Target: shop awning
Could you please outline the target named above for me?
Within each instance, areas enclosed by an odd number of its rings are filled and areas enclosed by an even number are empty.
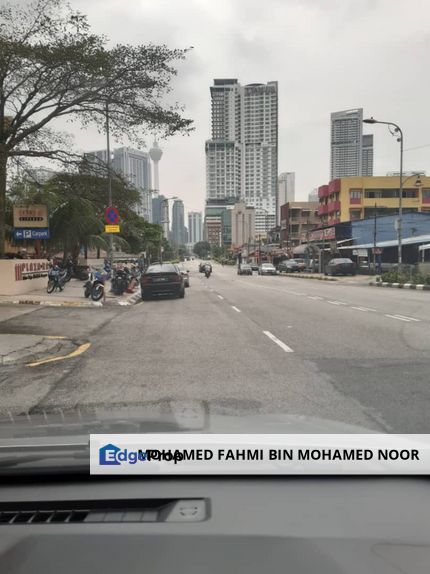
[[[430,241],[430,235],[425,235],[415,236],[402,238],[402,245],[410,245],[422,243]],[[363,249],[369,249],[374,247],[374,243],[368,243],[364,244],[356,245],[352,245],[345,247],[339,247],[338,250]],[[384,248],[385,247],[393,247],[398,245],[398,238],[392,240],[376,242],[376,247]]]

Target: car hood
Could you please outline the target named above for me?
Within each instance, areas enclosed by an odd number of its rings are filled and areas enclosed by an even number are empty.
[[[167,406],[165,400],[147,407],[122,406],[109,408],[99,407],[72,409],[60,409],[22,416],[10,416],[0,420],[0,446],[12,441],[46,439],[50,442],[65,440],[69,437],[86,436],[92,433],[107,434],[174,432],[223,433],[292,433],[296,434],[309,433],[363,433],[375,431],[338,421],[295,414],[243,412],[239,414],[220,409],[212,413],[207,403],[203,401],[170,401]]]

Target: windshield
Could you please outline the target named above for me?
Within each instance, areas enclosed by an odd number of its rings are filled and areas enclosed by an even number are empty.
[[[45,0],[1,3],[0,16],[0,445],[25,436],[32,440],[81,435],[87,440],[89,429],[136,431],[186,431],[264,433],[265,425],[283,432],[430,433],[430,118],[428,100],[429,3],[416,0],[342,1],[304,0],[157,2]]]

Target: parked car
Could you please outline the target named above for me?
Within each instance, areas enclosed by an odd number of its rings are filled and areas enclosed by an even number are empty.
[[[258,263],[250,263],[252,271],[257,271],[258,273],[259,267]]]
[[[261,275],[276,275],[277,271],[273,264],[269,263],[262,263],[259,268],[258,270],[258,274]]]
[[[238,268],[237,274],[240,275],[252,275],[253,273],[253,271],[251,265],[247,264],[240,264]]]
[[[186,268],[182,266],[178,266],[178,268],[184,279],[184,285],[186,288],[191,286],[190,285],[189,270],[185,269]]]
[[[299,271],[305,271],[306,269],[306,260],[302,258],[296,258],[292,260],[290,260],[296,262],[299,268]]]
[[[289,259],[291,260],[285,260],[281,262],[278,266],[278,270],[280,274],[284,272],[286,273],[299,272],[300,270],[298,263],[293,259]]]
[[[163,263],[165,264],[150,265],[146,271],[142,275],[140,281],[141,285],[142,300],[148,300],[155,295],[169,294],[184,298],[185,294],[185,280],[177,265],[169,263]]]
[[[325,275],[356,275],[356,265],[351,259],[347,258],[336,258],[329,261],[325,269]]]

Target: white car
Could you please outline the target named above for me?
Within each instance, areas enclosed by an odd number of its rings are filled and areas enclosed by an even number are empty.
[[[259,266],[258,273],[260,275],[276,275],[277,271],[275,267],[270,263],[263,263]]]

